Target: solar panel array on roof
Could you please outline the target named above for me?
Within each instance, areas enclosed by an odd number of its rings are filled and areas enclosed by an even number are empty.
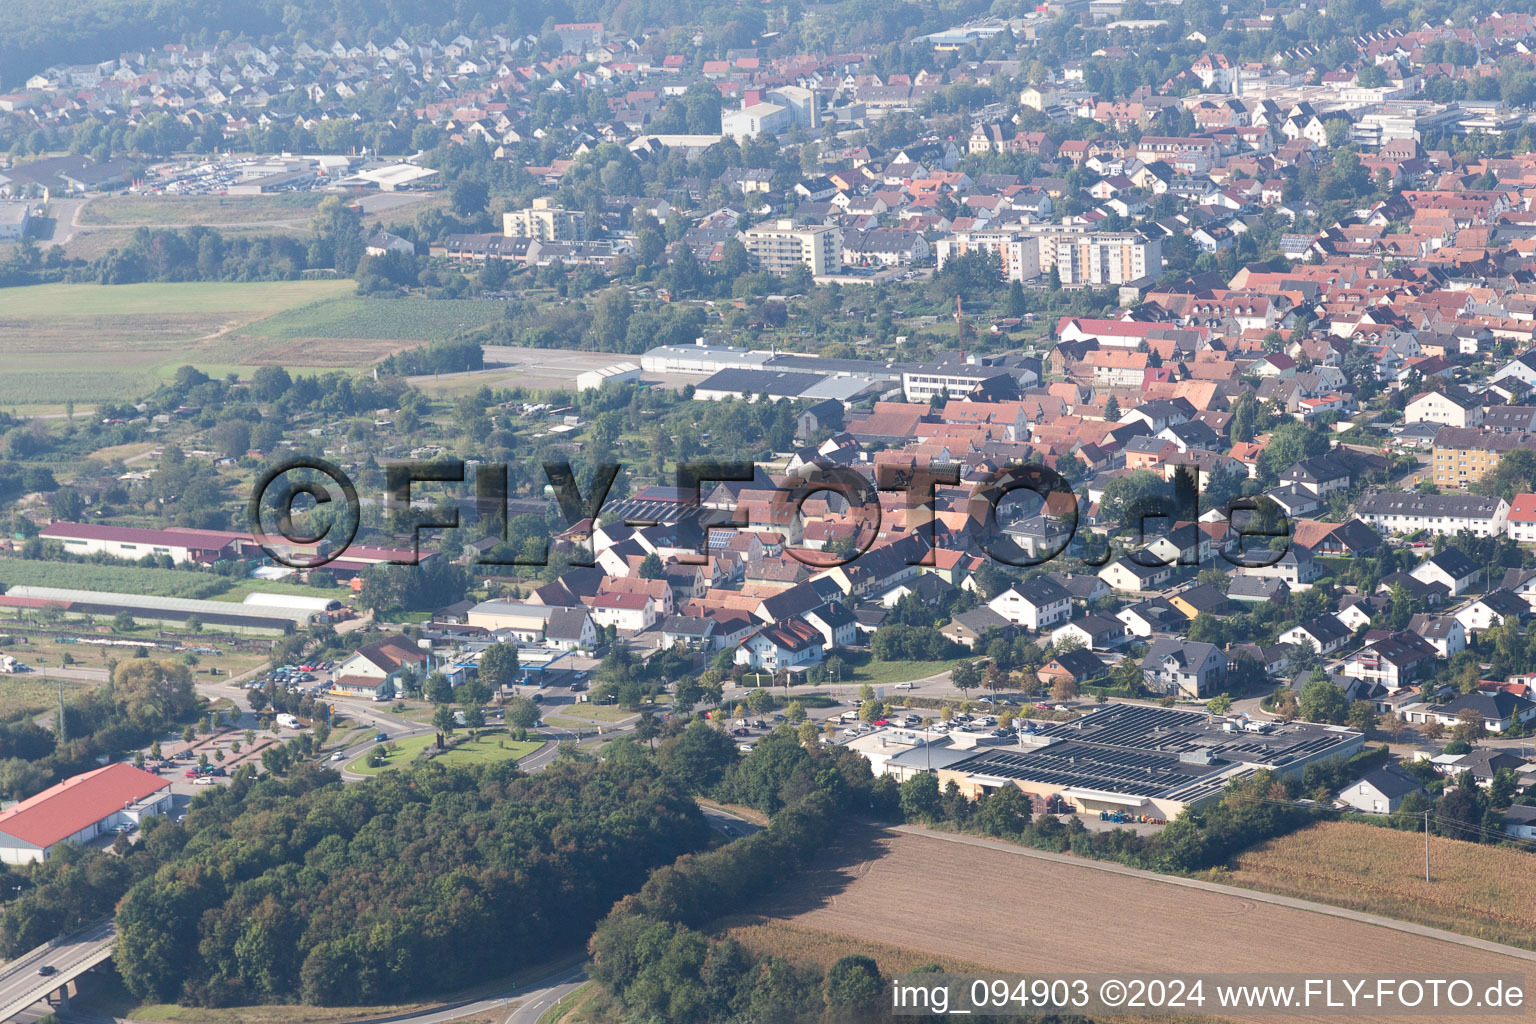
[[[1359,734],[1300,723],[1266,734],[1225,731],[1221,720],[1200,712],[1115,703],[1074,721],[1045,724],[1035,735],[1048,744],[1028,750],[990,749],[952,767],[956,770],[990,777],[1148,797],[1164,797],[1188,801],[1219,790],[1235,775],[1234,768],[1284,768],[1352,742]]]

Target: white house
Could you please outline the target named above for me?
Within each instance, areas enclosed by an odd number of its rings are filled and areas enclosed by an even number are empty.
[[[786,620],[774,623],[750,635],[738,646],[734,658],[735,664],[771,672],[819,663],[824,659],[823,637],[813,626],[801,620]]]
[[[1324,616],[1296,626],[1282,634],[1276,639],[1280,643],[1311,646],[1318,654],[1325,655],[1330,654],[1342,647],[1350,640],[1352,633],[1334,616]]]
[[[1511,616],[1518,622],[1531,613],[1529,607],[1523,598],[1507,590],[1496,590],[1475,599],[1454,613],[1454,617],[1462,626],[1469,637],[1475,637],[1495,625],[1501,625]]]
[[[1460,595],[1469,589],[1476,581],[1480,571],[1463,552],[1456,548],[1447,548],[1411,570],[1410,575],[1421,582],[1428,584],[1438,583],[1444,586],[1452,596]]]
[[[1484,419],[1484,408],[1480,399],[1458,386],[1449,386],[1443,392],[1429,391],[1415,397],[1406,406],[1404,412],[1404,422],[1409,423],[1425,422],[1460,427],[1476,427],[1481,425]]]
[[[993,598],[988,604],[991,609],[1009,621],[1035,631],[1050,628],[1069,619],[1071,612],[1071,595],[1067,590],[1048,578],[1041,576],[1014,585]]]
[[[1172,567],[1168,565],[1150,566],[1144,565],[1129,557],[1121,557],[1100,570],[1098,575],[1115,590],[1134,593],[1158,589],[1172,578]]]
[[[624,631],[641,631],[655,624],[660,614],[655,599],[649,595],[636,593],[598,593],[586,602],[594,622],[602,627],[613,626]]]
[[[1365,813],[1383,814],[1396,812],[1401,806],[1404,799],[1412,793],[1425,793],[1424,786],[1414,776],[1394,765],[1384,765],[1340,790],[1338,799],[1352,809]]]

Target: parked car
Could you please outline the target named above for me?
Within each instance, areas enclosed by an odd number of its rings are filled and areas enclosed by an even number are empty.
[[[895,684],[895,689],[899,689],[910,690],[915,689],[915,683],[910,681],[905,681],[903,682],[899,682]]]
[[[215,784],[215,780],[210,776],[202,776],[194,780],[194,785],[204,786]]]

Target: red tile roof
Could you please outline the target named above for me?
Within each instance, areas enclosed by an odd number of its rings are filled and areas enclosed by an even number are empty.
[[[1507,518],[1508,521],[1519,522],[1536,522],[1536,493],[1522,493],[1514,496]]]
[[[90,827],[130,804],[144,799],[170,786],[169,782],[126,763],[117,763],[70,778],[21,802],[0,814],[0,832],[35,846],[45,849]]]

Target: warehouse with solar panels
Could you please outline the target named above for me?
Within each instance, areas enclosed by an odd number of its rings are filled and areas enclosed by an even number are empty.
[[[1018,744],[981,748],[972,756],[937,770],[941,788],[953,780],[972,799],[1009,784],[1046,801],[1054,796],[1082,812],[1117,812],[1171,820],[1187,807],[1199,807],[1216,800],[1230,782],[1264,768],[1289,776],[1316,762],[1353,756],[1363,747],[1364,734],[1340,727],[1295,722],[1258,725],[1207,713],[1131,704],[1109,704],[1071,722],[1048,723],[1020,735]]]

